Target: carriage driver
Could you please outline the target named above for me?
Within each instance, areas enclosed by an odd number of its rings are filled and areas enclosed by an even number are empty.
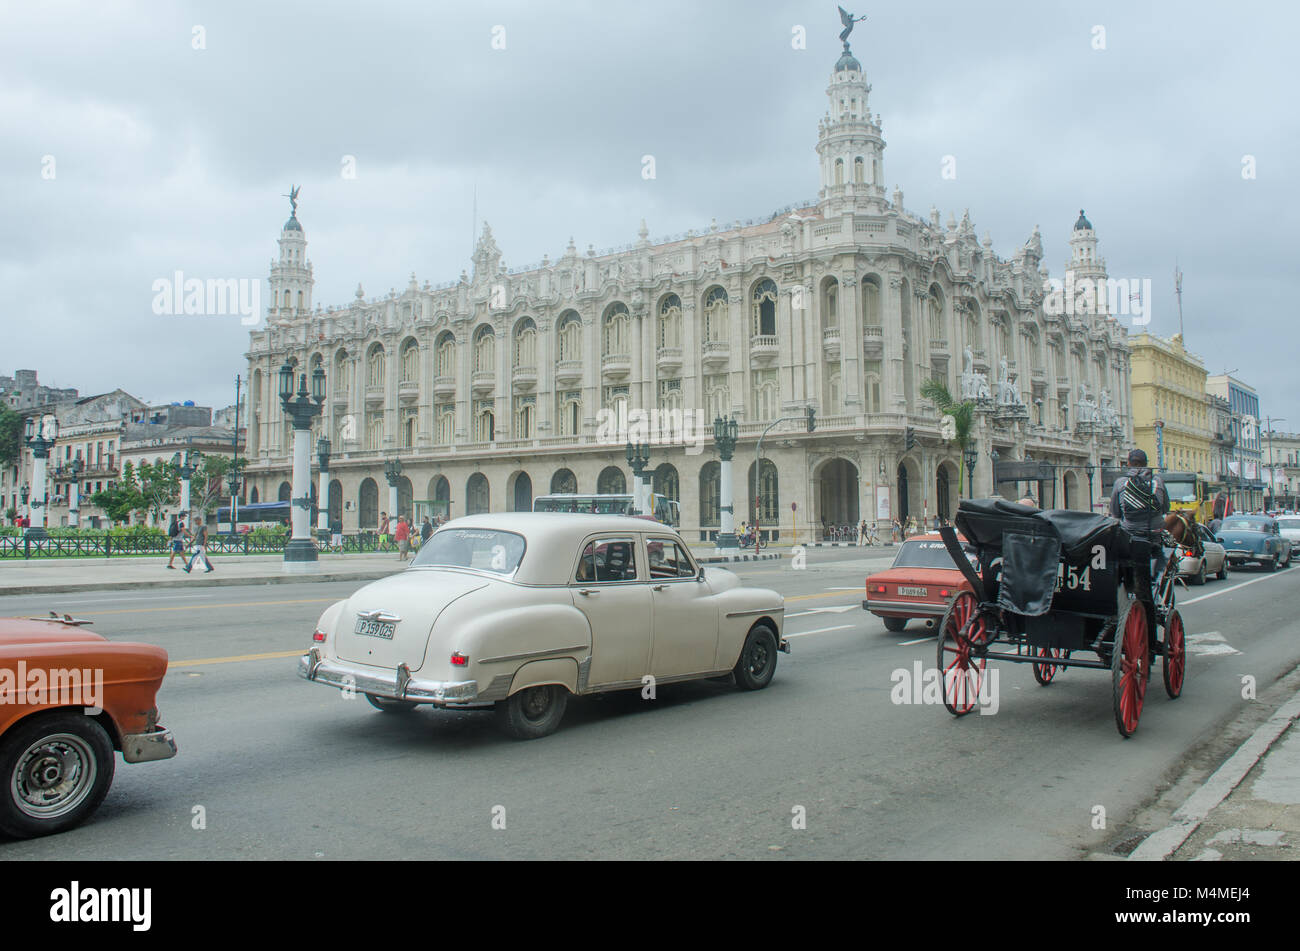
[[[1135,448],[1128,454],[1128,469],[1115,481],[1110,506],[1110,514],[1121,521],[1124,528],[1135,537],[1151,542],[1153,556],[1144,582],[1150,586],[1164,560],[1163,541],[1163,516],[1170,511],[1169,495],[1163,482],[1147,465],[1147,456],[1143,450]]]

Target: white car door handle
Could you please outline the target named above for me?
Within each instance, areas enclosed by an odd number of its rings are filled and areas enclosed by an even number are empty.
[[[599,592],[598,590],[588,589],[579,589],[579,594],[586,596],[590,596],[598,594]]]
[[[658,584],[652,587],[655,592],[660,592],[664,591],[666,586],[663,584]]]

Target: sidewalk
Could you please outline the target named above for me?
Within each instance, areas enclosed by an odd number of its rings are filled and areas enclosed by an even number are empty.
[[[1296,693],[1272,714],[1175,812],[1167,826],[1146,838],[1129,856],[1130,861],[1300,860],[1300,725],[1300,692]]]
[[[400,562],[396,553],[336,554],[325,552],[320,555],[320,573],[290,574],[284,572],[282,555],[213,555],[214,572],[208,573],[199,565],[189,575],[182,570],[183,560],[178,557],[175,570],[167,570],[167,556],[150,557],[5,559],[0,565],[0,596],[82,592],[110,589],[130,589],[349,581],[362,582],[381,578],[405,568],[410,562]],[[734,555],[718,556],[710,543],[690,546],[698,562],[716,564],[779,559],[789,555],[786,549],[740,552]]]

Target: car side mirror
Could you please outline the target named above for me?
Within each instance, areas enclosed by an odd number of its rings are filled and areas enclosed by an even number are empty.
[[[696,579],[697,582],[704,582],[705,578],[705,565],[700,565],[697,572]]]

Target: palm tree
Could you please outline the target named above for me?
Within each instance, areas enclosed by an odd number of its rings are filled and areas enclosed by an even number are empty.
[[[953,399],[945,383],[941,380],[931,378],[921,385],[920,395],[934,404],[942,414],[953,417],[955,435],[953,440],[957,445],[960,454],[964,454],[971,441],[971,432],[974,422],[975,402],[968,400],[959,403]],[[959,497],[964,490],[964,467],[960,461],[957,466],[959,474]]]

